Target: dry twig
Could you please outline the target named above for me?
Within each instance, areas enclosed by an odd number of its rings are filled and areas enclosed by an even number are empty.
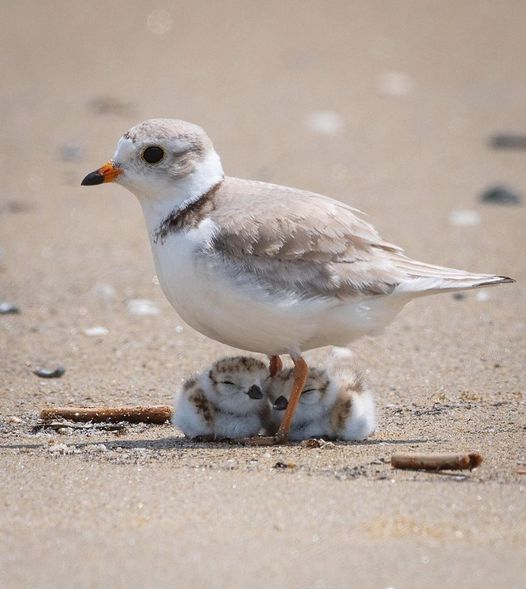
[[[137,406],[134,407],[48,407],[41,410],[40,418],[45,421],[51,421],[60,418],[78,422],[85,422],[89,421],[98,422],[111,422],[113,423],[125,421],[132,423],[150,423],[161,424],[169,420],[172,415],[172,408],[169,406]]]
[[[433,471],[446,470],[471,470],[479,466],[482,462],[482,456],[478,453],[455,454],[396,454],[391,457],[391,464],[394,468],[414,470],[429,470]]]

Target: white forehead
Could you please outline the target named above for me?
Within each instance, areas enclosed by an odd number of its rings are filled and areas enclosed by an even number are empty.
[[[130,139],[123,136],[119,140],[117,144],[113,159],[116,161],[126,161],[131,158],[134,154],[137,148],[135,143]]]

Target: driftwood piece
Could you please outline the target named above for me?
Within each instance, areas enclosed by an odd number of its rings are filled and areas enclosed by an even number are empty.
[[[172,415],[172,408],[169,406],[160,406],[113,407],[48,407],[41,409],[40,418],[45,421],[50,421],[61,418],[78,422],[109,422],[113,423],[125,421],[132,423],[151,423],[160,424],[164,423],[170,419]]]
[[[453,454],[396,454],[391,457],[391,465],[395,468],[401,469],[438,471],[443,470],[471,470],[479,466],[482,462],[482,456],[478,453]]]

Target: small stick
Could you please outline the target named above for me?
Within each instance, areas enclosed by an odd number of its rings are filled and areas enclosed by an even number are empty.
[[[396,454],[391,457],[391,464],[393,468],[415,470],[429,470],[433,471],[446,470],[471,470],[479,466],[482,462],[482,456],[478,453],[455,454]]]
[[[40,418],[45,421],[49,421],[59,418],[67,419],[72,421],[83,422],[91,421],[96,422],[117,422],[126,421],[132,423],[149,423],[162,424],[171,418],[173,409],[169,406],[137,406],[135,407],[46,407],[41,410]]]

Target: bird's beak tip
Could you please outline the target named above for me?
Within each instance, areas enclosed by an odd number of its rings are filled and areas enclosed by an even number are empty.
[[[116,181],[118,177],[122,174],[122,169],[111,160],[98,169],[86,175],[82,181],[80,186],[88,186],[101,184],[103,183]]]

